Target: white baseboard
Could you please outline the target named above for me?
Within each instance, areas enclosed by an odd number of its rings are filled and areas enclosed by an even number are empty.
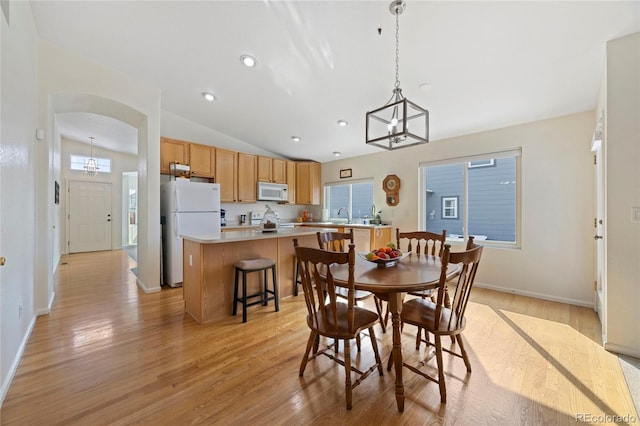
[[[636,358],[640,358],[640,348],[633,348],[629,347],[608,342],[605,342],[604,345],[605,350],[619,354],[630,356]]]
[[[153,293],[161,291],[161,287],[160,286],[149,288],[146,287],[140,280],[141,279],[136,278],[136,283],[139,288],[145,293]]]
[[[510,293],[534,298],[557,302],[573,305],[584,307],[588,307],[593,308],[594,306],[593,301],[584,301],[573,299],[558,297],[545,294],[541,293],[525,291],[511,288],[506,288],[477,282],[473,284],[475,286],[501,292]]]
[[[0,389],[0,407],[1,407],[10,386],[14,377],[21,360],[28,341],[35,325],[36,317],[34,316],[31,320],[28,327],[27,331],[24,336],[16,354],[12,362],[9,370],[5,380],[2,384],[2,386]]]
[[[50,313],[53,302],[55,298],[55,292],[52,292],[48,303],[47,308],[41,309],[36,311],[36,315],[39,316],[43,315],[47,315]]]

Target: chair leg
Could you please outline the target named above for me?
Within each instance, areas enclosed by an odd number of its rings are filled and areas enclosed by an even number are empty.
[[[313,347],[313,353],[314,355],[318,352],[320,339],[320,335],[318,334],[316,334],[315,341]]]
[[[350,339],[344,339],[344,348],[345,356],[344,354],[345,372],[346,375],[345,380],[346,406],[349,411],[352,407],[352,394],[351,371],[350,343]]]
[[[298,296],[299,290],[299,282],[300,284],[299,278],[299,274],[297,258],[295,260],[294,279],[294,296]]]
[[[242,277],[243,283],[242,287],[243,291],[242,301],[243,307],[243,323],[247,323],[247,286],[246,284],[247,280],[247,276],[245,271],[242,271]]]
[[[470,373],[472,370],[471,371],[471,366],[466,350],[465,350],[461,334],[457,334],[455,337],[457,341],[460,348],[461,354],[468,372]]]
[[[416,350],[420,350],[419,349],[421,343],[421,340],[422,328],[418,326],[418,330],[416,335],[416,339],[415,346]]]
[[[379,376],[383,376],[383,370],[381,360],[379,353],[376,339],[375,334],[373,327],[369,327],[370,338],[375,358],[377,364],[377,368],[379,373]]]
[[[238,280],[239,270],[235,269],[234,290],[233,303],[232,314],[234,317],[237,313],[238,292]]]
[[[386,322],[383,315],[383,301],[376,296],[374,296],[374,301],[376,309],[378,314],[379,320],[382,330],[383,333],[386,333]]]
[[[361,352],[361,341],[360,334],[357,334],[356,337],[356,343],[358,352]]]
[[[311,348],[315,345],[319,336],[313,329],[310,333],[306,348],[305,353],[302,360],[299,372],[299,376],[302,377],[305,370]]]
[[[275,310],[277,312],[279,312],[279,300],[278,287],[276,273],[275,265],[273,266],[272,267],[272,272],[273,290],[274,294]]]
[[[391,371],[391,370],[393,367],[393,351],[392,351],[389,356],[387,363],[387,371]]]
[[[268,292],[268,282],[267,269],[263,269],[263,286],[264,284],[263,291],[263,306],[267,306],[268,304],[269,293]]]
[[[438,369],[438,381],[441,399],[441,403],[446,403],[446,390],[444,374],[443,355],[442,351],[441,338],[440,334],[435,334],[435,338],[436,354]]]

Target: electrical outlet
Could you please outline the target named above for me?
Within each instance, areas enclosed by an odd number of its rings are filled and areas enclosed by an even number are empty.
[[[19,304],[18,307],[18,319],[21,319],[22,317],[23,308],[21,304]]]

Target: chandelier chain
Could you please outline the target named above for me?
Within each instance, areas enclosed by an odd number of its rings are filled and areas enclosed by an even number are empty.
[[[399,16],[400,12],[396,12],[396,30],[395,39],[396,37],[395,46],[395,58],[396,62],[395,73],[395,87],[397,90],[400,86],[399,75]]]

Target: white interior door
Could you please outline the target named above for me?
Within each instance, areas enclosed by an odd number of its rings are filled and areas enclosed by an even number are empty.
[[[604,277],[605,262],[604,247],[605,230],[604,221],[604,163],[603,154],[604,134],[602,130],[603,126],[603,117],[601,117],[593,139],[592,148],[594,155],[595,179],[595,211],[594,226],[595,258],[596,262],[595,269],[595,279],[596,283],[594,308],[598,314],[602,327],[604,333],[606,329],[605,325],[606,319],[605,311],[606,307],[605,301],[606,295]]]
[[[69,253],[111,250],[112,226],[111,203],[111,193],[112,189],[110,183],[71,181],[69,185],[69,213],[68,217],[69,231]]]

